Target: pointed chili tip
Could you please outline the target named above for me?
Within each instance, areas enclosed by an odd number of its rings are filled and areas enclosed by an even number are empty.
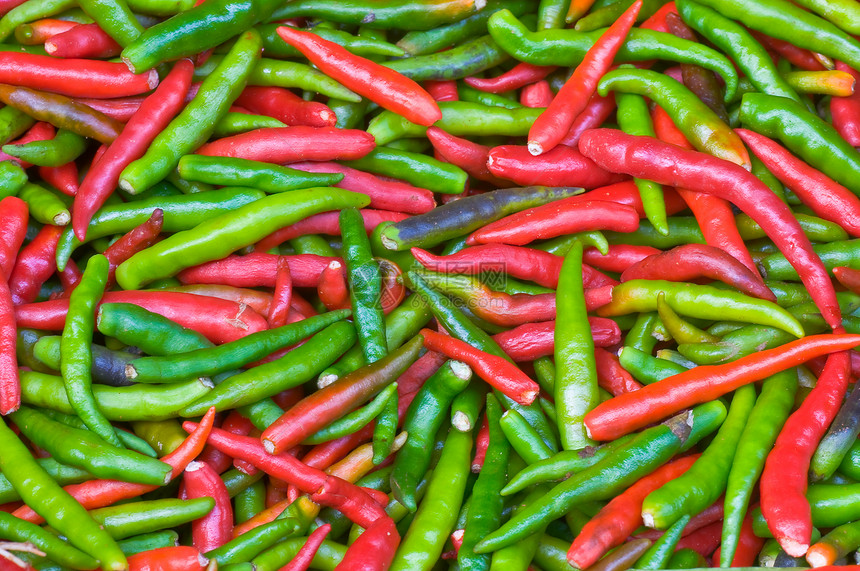
[[[527,146],[529,153],[533,156],[539,156],[545,152],[543,148],[541,143],[536,141],[529,141]]]

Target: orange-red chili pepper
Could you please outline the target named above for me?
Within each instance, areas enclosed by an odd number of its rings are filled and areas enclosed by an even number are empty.
[[[561,187],[566,186],[581,187],[589,189],[611,184],[623,180],[623,176],[611,173],[599,167],[591,160],[583,156],[576,148],[560,144],[539,156],[532,156],[525,146],[507,145],[496,147],[490,150],[487,165],[489,170],[493,175],[513,182],[521,186],[550,186]]]
[[[533,108],[543,108],[548,106],[551,102],[555,94],[552,91],[549,82],[544,79],[535,83],[523,87],[520,93],[520,102],[523,106]]]
[[[311,160],[316,161],[347,160],[360,159],[375,148],[375,138],[366,132],[353,129],[339,129],[331,127],[311,127],[298,125],[290,127],[278,127],[262,128],[219,139],[203,145],[196,152],[201,155],[233,157],[280,164]]]
[[[621,273],[634,264],[650,256],[661,253],[656,247],[619,244],[610,244],[605,255],[594,247],[589,247],[584,250],[583,255],[583,261],[588,265],[604,271]]]
[[[585,416],[585,423],[591,437],[597,440],[611,440],[666,417],[687,407],[713,400],[744,385],[764,378],[818,356],[852,348],[860,344],[860,335],[835,334],[810,335],[778,347],[759,352],[725,364],[700,366],[667,378],[657,383],[648,385],[633,393],[623,394],[600,404]]]
[[[123,47],[112,38],[96,23],[76,25],[66,31],[53,35],[44,42],[46,52],[51,56],[65,58],[104,59],[119,56]]]
[[[469,86],[484,92],[493,93],[503,93],[511,90],[518,89],[532,83],[542,80],[555,70],[557,66],[541,66],[522,62],[497,77],[489,78],[466,77],[463,81]]]
[[[198,550],[190,546],[168,546],[138,553],[128,557],[129,571],[201,571],[206,568],[208,561]]]
[[[277,34],[289,44],[297,49],[324,73],[355,92],[417,124],[428,126],[442,118],[442,113],[435,101],[419,84],[397,72],[359,56],[353,54],[342,47],[317,35],[283,26],[277,29]]]
[[[428,127],[427,136],[433,146],[438,157],[465,170],[469,175],[479,180],[489,182],[500,187],[509,186],[506,182],[490,172],[487,166],[490,148],[484,145],[451,135],[437,127]]]
[[[114,282],[116,267],[121,263],[129,258],[137,252],[153,244],[157,240],[163,225],[163,210],[156,208],[148,220],[131,230],[116,241],[103,252],[109,263],[108,290]]]
[[[340,235],[339,212],[334,211],[317,214],[309,217],[294,224],[285,227],[260,240],[255,246],[255,252],[265,252],[278,246],[288,240],[310,234]],[[360,209],[360,213],[364,221],[365,229],[369,235],[380,223],[387,221],[396,222],[408,218],[408,214],[401,212],[394,212],[386,210]]]
[[[275,254],[261,253],[253,253],[245,255],[235,255],[189,268],[180,272],[176,277],[184,284],[220,284],[238,287],[273,287],[275,283],[278,263],[281,257]],[[315,287],[323,270],[337,258],[307,254],[300,254],[285,257],[295,287]]]
[[[78,191],[78,182],[79,178],[78,173],[77,163],[73,162],[55,167],[50,167],[42,166],[38,167],[39,176],[46,182],[63,193],[69,196],[75,196]]]
[[[309,535],[307,540],[292,560],[286,565],[282,567],[279,571],[305,571],[309,568],[316,553],[330,531],[331,525],[327,523],[317,528]]]
[[[283,258],[279,258],[277,266],[277,272],[274,287],[273,301],[270,307],[267,317],[270,329],[286,324],[291,305],[292,291],[292,280],[287,260]]]
[[[423,87],[431,96],[436,102],[449,101],[459,101],[459,95],[456,81],[452,80],[428,80],[423,82]]]
[[[595,346],[595,360],[598,382],[599,386],[615,396],[640,389],[643,386],[633,378],[633,376],[622,367],[617,356],[603,348]]]
[[[56,262],[55,253],[57,244],[64,228],[45,224],[33,240],[18,251],[14,266],[8,280],[13,303],[17,305],[33,302],[38,296],[42,284],[50,278],[56,270]]]

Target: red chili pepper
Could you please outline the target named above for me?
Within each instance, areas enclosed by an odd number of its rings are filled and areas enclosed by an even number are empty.
[[[618,182],[626,177],[611,173],[599,167],[591,160],[585,157],[575,148],[560,144],[539,156],[532,156],[524,146],[510,145],[499,146],[491,149],[488,158],[487,167],[493,175],[511,181],[521,186],[579,186],[585,188],[594,188]]]
[[[595,347],[595,358],[598,381],[599,386],[606,390],[614,396],[621,394],[636,391],[643,386],[631,376],[621,365],[617,356],[604,349],[599,347]]]
[[[340,235],[339,218],[339,212],[333,211],[314,215],[279,230],[260,240],[255,246],[255,252],[265,252],[278,246],[288,240],[310,234]],[[363,209],[359,211],[363,219],[366,231],[369,235],[380,223],[387,221],[396,222],[409,217],[407,213],[384,210]]]
[[[489,426],[486,414],[483,414],[481,425],[475,439],[475,452],[471,466],[471,471],[474,473],[479,473],[484,463],[489,442]]]
[[[400,541],[400,536],[392,519],[388,517],[381,517],[361,534],[349,548],[340,564],[335,567],[335,571],[386,571],[390,566]]]
[[[809,465],[819,442],[826,432],[842,403],[850,377],[850,358],[846,350],[830,354],[816,385],[786,422],[779,434],[773,448],[768,455],[760,482],[762,512],[766,519],[769,528],[785,552],[794,557],[802,557],[810,546],[812,530],[811,510],[806,495]]]
[[[120,174],[126,166],[143,155],[152,141],[181,109],[192,78],[193,66],[191,60],[185,59],[177,63],[156,91],[142,103],[140,109],[134,114],[120,134],[106,150],[101,158],[93,164],[83,181],[74,202],[72,212],[72,225],[76,236],[81,241],[85,240],[86,230],[93,215],[117,186]]]
[[[62,488],[88,510],[110,505],[122,500],[134,498],[157,489],[159,486],[132,483],[115,480],[91,480],[78,484],[69,485]],[[189,463],[201,453],[214,423],[215,411],[213,406],[202,418],[189,435],[177,449],[160,459],[172,467],[171,479],[177,478]],[[40,523],[45,520],[26,505],[14,511],[15,516],[33,523]]]
[[[459,101],[459,96],[456,81],[452,80],[442,80],[436,81],[432,80],[428,80],[423,83],[424,89],[429,93],[434,100],[438,102],[447,101]]]
[[[839,282],[848,289],[854,292],[860,291],[860,271],[847,267],[838,266],[833,269],[833,273]]]
[[[148,220],[131,230],[116,241],[103,252],[109,263],[108,290],[114,282],[116,267],[139,251],[148,247],[157,241],[163,225],[163,210],[156,208]]]
[[[319,299],[328,310],[343,309],[351,307],[351,303],[344,265],[339,260],[333,260],[322,272],[317,287],[317,291]]]
[[[235,135],[222,138],[204,145],[198,149],[197,153],[203,155],[233,157],[281,164],[308,160],[321,161],[358,159],[366,155],[375,148],[375,138],[366,132],[353,129],[340,129],[329,127],[320,128],[303,126],[262,128]]]
[[[671,281],[687,282],[702,278],[721,281],[749,295],[775,302],[776,297],[758,276],[754,274],[736,259],[720,249],[713,246],[698,244],[685,244],[642,260],[626,269],[619,278],[622,282],[634,279],[663,279]]]
[[[555,321],[549,321],[540,323],[527,323],[493,336],[493,338],[511,359],[517,362],[528,362],[543,356],[554,355],[554,335]],[[621,338],[621,331],[617,324],[610,319],[598,317],[588,316],[588,320],[591,327],[592,335],[596,347],[609,347],[620,342]]]
[[[610,244],[606,256],[593,247],[586,248],[583,253],[584,266],[589,265],[604,271],[621,273],[634,264],[650,256],[661,253],[661,251],[655,248],[648,246],[643,246],[619,244]]]
[[[13,303],[6,276],[0,275],[0,414],[5,415],[17,410],[20,405],[21,393],[16,352],[17,336],[17,329],[14,317]]]
[[[557,66],[540,66],[522,62],[518,64],[508,71],[496,77],[490,78],[484,78],[468,77],[464,78],[464,82],[468,85],[478,90],[490,93],[503,93],[512,90],[518,89],[532,83],[542,80],[555,70]]]
[[[755,176],[741,167],[702,152],[692,151],[658,141],[651,137],[628,135],[616,130],[598,129],[585,133],[580,141],[580,150],[606,167],[621,170],[636,177],[708,193],[730,201],[753,218],[774,242],[794,267],[828,324],[834,329],[841,325],[841,314],[832,283],[827,272],[788,206]]]
[[[483,352],[458,339],[423,328],[420,333],[424,336],[424,344],[427,349],[445,354],[450,358],[465,362],[486,382],[510,398],[523,405],[532,404],[539,392],[539,386],[512,363],[500,357]]]
[[[722,522],[717,522],[704,527],[688,535],[681,538],[677,544],[676,549],[692,549],[708,560],[720,544],[722,531]]]
[[[133,303],[201,333],[214,343],[219,344],[228,342],[268,328],[264,317],[252,309],[231,301],[187,293],[155,290],[151,291],[124,291],[106,292],[99,303]],[[19,305],[15,309],[16,320],[19,327],[27,327],[52,331],[59,331],[63,329],[68,308],[68,299],[60,299],[49,301]]]
[[[245,288],[239,288],[225,285],[209,284],[190,284],[164,289],[166,290],[218,298],[246,305],[261,315],[267,315],[272,302],[272,296],[267,292]],[[293,308],[309,317],[317,312],[305,313],[304,306],[299,305],[298,297],[294,295]]]
[[[41,286],[56,272],[56,247],[64,227],[49,225],[44,225],[34,239],[19,251],[9,279],[9,287],[14,305],[30,303],[37,299]]]
[[[575,148],[582,133],[590,129],[596,128],[603,124],[612,114],[616,109],[615,95],[613,91],[605,96],[601,96],[597,93],[592,94],[586,106],[577,117],[560,144],[570,146]]]
[[[860,199],[848,189],[802,161],[776,142],[755,132],[740,128],[735,130],[750,149],[780,181],[800,198],[817,216],[837,223],[853,236],[860,236]]]
[[[540,155],[552,149],[561,142],[570,129],[578,115],[584,110],[600,79],[608,71],[617,52],[623,44],[638,15],[642,2],[637,0],[607,29],[587,52],[572,74],[559,91],[545,112],[538,117],[530,128],[528,136],[528,151],[534,155]]]
[[[376,521],[382,519],[389,519],[383,508],[365,489],[355,485],[342,478],[332,475],[327,475],[323,484],[317,491],[310,493],[310,499],[319,504],[328,506],[340,511],[355,523],[367,529]],[[387,495],[385,495],[385,500],[387,504]]]
[[[810,71],[824,71],[826,69],[810,50],[805,49],[785,41],[767,36],[757,31],[751,30],[751,34],[761,43],[767,48],[787,60],[793,65],[802,69]]]
[[[118,56],[123,48],[96,23],[76,25],[65,32],[53,35],[44,42],[46,52],[53,57],[70,58],[106,59]]]
[[[58,272],[58,276],[62,290],[59,294],[52,294],[50,300],[59,299],[67,299],[80,282],[83,274],[77,265],[73,260],[69,260],[63,270]]]
[[[183,479],[184,487],[184,499],[190,499],[202,497],[212,497],[215,502],[213,509],[206,515],[192,522],[191,526],[193,547],[204,553],[219,547],[232,539],[233,517],[233,511],[230,497],[222,479],[217,474],[208,464],[201,462],[190,462],[185,470]]]
[[[26,41],[27,45],[34,45],[43,44],[52,37],[82,24],[72,21],[53,18],[43,18],[27,24],[26,35]],[[0,5],[0,14],[4,8]]]
[[[279,87],[257,86],[247,86],[235,101],[235,105],[243,107],[252,113],[269,116],[279,120],[289,126],[300,125],[315,127],[333,127],[337,121],[335,113],[325,104],[313,101],[306,101],[289,90]]]
[[[341,173],[345,178],[334,186],[348,190],[365,194],[371,198],[370,207],[390,211],[420,214],[432,210],[436,205],[432,192],[398,180],[385,178],[331,162],[301,162],[290,164],[291,168],[308,172],[323,173]]]
[[[69,196],[75,196],[78,191],[78,182],[79,178],[77,165],[74,161],[57,167],[48,167],[42,166],[38,167],[38,174],[42,179],[56,189]]]
[[[331,525],[327,523],[315,529],[308,537],[307,541],[289,563],[279,569],[279,571],[305,571],[310,568],[313,559],[320,546],[327,536],[331,529]]]
[[[208,561],[198,550],[190,546],[167,546],[134,554],[128,557],[129,571],[201,571],[206,568]]]
[[[711,195],[678,187],[677,191],[690,208],[697,220],[707,243],[720,248],[738,260],[755,275],[761,278],[758,270],[745,244],[738,231],[731,205],[725,200]],[[652,115],[656,136],[661,140],[691,150],[692,146],[677,127],[667,112],[655,105]]]
[[[416,82],[391,69],[351,53],[344,48],[315,34],[284,26],[277,29],[278,35],[286,42],[297,49],[324,73],[350,89],[384,108],[392,111],[412,122],[420,125],[429,126],[443,117],[441,111],[431,96]]]
[[[433,146],[437,156],[441,159],[462,168],[471,176],[479,180],[489,182],[497,186],[506,187],[508,183],[490,173],[487,164],[490,148],[449,134],[438,127],[428,127],[427,136]]]
[[[700,455],[692,455],[674,461],[659,468],[647,476],[642,478],[607,503],[582,529],[571,544],[567,554],[567,560],[574,568],[585,569],[597,562],[608,550],[625,542],[630,535],[643,524],[641,513],[643,501],[648,494],[687,471]]]
[[[279,258],[277,266],[277,270],[274,288],[273,300],[267,318],[270,328],[275,328],[286,324],[289,311],[291,306],[292,288],[292,280],[287,260],[284,258]]]
[[[523,87],[520,94],[520,103],[526,107],[535,108],[545,108],[550,104],[554,95],[547,80],[542,80],[535,83]]]
[[[639,28],[669,33],[668,26],[666,22],[666,17],[671,13],[677,14],[677,10],[674,2],[669,2],[656,11],[655,13],[640,24]]]
[[[634,393],[623,394],[600,404],[586,415],[584,421],[590,436],[596,440],[611,440],[666,417],[687,407],[713,400],[744,385],[764,378],[818,356],[852,348],[860,344],[860,335],[824,334],[809,336],[793,341],[779,347],[762,351],[725,364],[700,366],[667,378],[655,384],[647,385]]]
[[[855,82],[855,90],[853,95],[846,97],[832,97],[830,101],[830,110],[832,118],[832,123],[842,137],[850,144],[855,147],[860,146],[860,88],[856,87],[860,84],[860,73],[843,62],[836,62],[836,69],[853,75]]]
[[[710,506],[692,517],[682,531],[681,536],[684,537],[696,531],[713,523],[722,521],[724,516],[724,497],[721,496]],[[636,538],[643,538],[655,540],[662,536],[664,531],[653,529],[647,529],[636,534]]]
[[[71,97],[110,98],[136,95],[150,91],[158,85],[158,73],[155,69],[139,74],[133,74],[125,64],[112,62],[84,59],[59,59],[47,56],[11,51],[0,53],[0,83],[20,86],[57,93]]]
[[[484,272],[498,272],[507,274],[515,278],[531,281],[554,290],[557,286],[562,260],[560,256],[536,249],[502,244],[486,244],[470,247],[446,256],[438,256],[419,248],[412,248],[410,253],[425,267],[435,272],[461,274],[478,274]],[[591,288],[617,284],[615,280],[588,266],[583,263],[583,283],[586,288]]]
[[[29,213],[27,203],[17,197],[9,196],[0,200],[0,276],[4,281],[9,280],[16,262],[17,255],[26,236]]]
[[[489,224],[471,234],[466,241],[467,244],[488,243],[501,243],[517,245],[523,245],[539,239],[545,239],[579,232],[595,230],[609,230],[619,232],[633,232],[639,228],[639,216],[634,208],[613,202],[596,200],[586,201],[572,197],[533,208],[511,215]]]
[[[131,96],[122,98],[108,99],[79,98],[74,100],[121,122],[127,122],[137,111],[147,96]]]
[[[731,563],[731,567],[745,567],[754,566],[765,540],[755,535],[752,523],[752,518],[749,512],[744,518],[741,527],[739,535],[738,542],[734,557]],[[720,554],[721,550],[719,547],[714,553],[712,559],[712,566],[719,566]]]
[[[184,284],[220,284],[238,287],[274,287],[280,255],[264,253],[252,253],[245,255],[232,255],[220,260],[209,262],[183,270],[175,277]],[[330,263],[338,258],[320,256],[313,254],[299,254],[284,257],[288,265],[291,277],[295,287],[316,287],[322,272]]]

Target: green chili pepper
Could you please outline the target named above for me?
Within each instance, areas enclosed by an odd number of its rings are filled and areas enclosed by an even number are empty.
[[[488,31],[498,45],[517,60],[537,65],[560,65],[569,66],[582,60],[585,54],[604,31],[580,32],[569,29],[554,29],[532,32],[508,10],[498,10],[488,20]],[[699,43],[682,39],[670,34],[645,29],[633,28],[628,34],[627,39],[614,58],[617,63],[658,59],[699,65],[720,75],[726,84],[726,97],[729,101],[737,88],[737,73],[728,58],[718,52]]]
[[[52,560],[64,566],[79,569],[95,569],[99,564],[98,560],[63,541],[49,531],[37,525],[15,517],[5,512],[0,512],[0,539],[8,541],[30,543],[43,552]]]
[[[198,148],[211,134],[218,120],[224,115],[243,89],[254,66],[260,58],[262,46],[259,34],[252,30],[244,33],[214,71],[203,82],[194,98],[151,143],[144,156],[130,163],[120,174],[119,186],[133,195],[147,189],[163,178],[176,167],[181,157]],[[157,43],[151,42],[155,26],[124,50],[126,62],[137,46],[144,46],[147,50],[156,48]],[[205,26],[200,27],[204,34],[217,38],[217,32],[213,33],[214,21],[207,20]],[[177,47],[183,43],[169,34],[165,34],[169,39],[169,45]],[[213,5],[201,8],[207,12],[217,9],[215,4],[221,4],[221,0],[217,0]],[[190,11],[173,18],[184,18],[195,10]],[[236,14],[231,10],[231,18]]]
[[[307,537],[294,537],[276,544],[251,560],[252,569],[258,571],[277,571],[292,560],[307,541]],[[326,571],[333,571],[343,558],[347,550],[347,546],[325,539],[321,544],[312,561],[312,567]]]
[[[333,362],[355,341],[355,330],[351,323],[340,321],[327,327],[279,359],[253,368],[230,377],[223,381],[208,394],[181,409],[182,416],[191,417],[201,415],[213,405],[220,411],[256,402],[260,399],[274,395],[281,391],[301,384],[313,378],[319,371]]]
[[[610,25],[617,20],[626,9],[628,9],[633,2],[626,0],[622,0],[596,9],[592,8],[590,12],[576,22],[575,29],[578,31],[589,31],[606,27]],[[656,12],[662,5],[667,3],[662,0],[645,0],[637,16],[636,22],[642,22]]]
[[[625,346],[619,355],[619,359],[622,366],[636,378],[636,380],[644,384],[650,384],[679,373],[687,369],[664,359],[658,358],[630,346]]]
[[[462,136],[496,135],[515,136],[525,136],[531,125],[543,110],[525,107],[514,109],[508,109],[461,101],[439,102],[439,107],[443,115],[434,125],[453,135]],[[385,110],[370,121],[367,132],[374,136],[378,146],[386,145],[397,139],[407,137],[415,138],[425,136],[427,128],[411,122],[393,112]]]
[[[93,344],[90,349],[92,353],[93,364],[92,373],[93,382],[115,386],[128,386],[134,383],[125,379],[125,366],[134,359],[135,355],[122,351],[113,351],[101,345]],[[59,371],[61,359],[61,336],[45,336],[38,340],[33,347],[34,356],[49,367],[49,371]]]
[[[555,329],[555,348],[556,380],[554,386],[555,402],[562,447],[566,450],[579,450],[593,443],[587,435],[582,419],[587,412],[597,405],[597,374],[594,359],[594,344],[589,324],[587,320],[582,277],[582,243],[576,242],[565,256],[560,275],[556,300],[557,314]]]
[[[664,568],[668,563],[675,549],[684,529],[691,518],[690,514],[685,514],[667,529],[665,533],[658,539],[654,543],[635,563],[634,567],[638,569],[651,569],[651,570]]]
[[[0,199],[10,196],[15,196],[27,183],[27,175],[19,165],[12,161],[2,161],[0,164]]]
[[[151,458],[157,458],[158,454],[146,441],[127,431],[120,429],[117,433],[119,438],[127,449],[133,450]],[[79,417],[72,415],[68,415],[61,412],[49,409],[39,409],[39,412],[51,419],[77,429],[86,429],[86,426]]]
[[[717,337],[712,335],[700,329],[693,324],[685,320],[676,313],[665,301],[665,293],[659,292],[657,300],[657,309],[660,320],[675,341],[680,344],[685,343],[715,343],[721,340]]]
[[[753,130],[766,136],[781,140],[787,148],[824,174],[844,185],[855,193],[860,193],[860,182],[851,174],[860,170],[860,153],[840,136],[834,127],[808,110],[801,104],[786,98],[758,93],[748,93],[743,96],[740,111],[740,119],[743,124]],[[858,44],[858,56],[860,56],[860,44]]]
[[[456,518],[463,500],[470,468],[470,464],[473,439],[471,433],[450,429],[438,463],[428,484],[428,488],[415,516],[396,553],[390,569],[394,571],[408,571],[430,570],[441,555],[444,544],[454,526]]]
[[[683,548],[674,552],[666,565],[666,569],[690,569],[707,567],[708,561],[700,554],[691,548]]]
[[[281,5],[271,16],[271,20],[281,20],[296,17],[313,17],[345,24],[372,24],[374,28],[388,29],[393,28],[412,30],[424,30],[451,23],[469,15],[475,8],[458,3],[440,2],[432,0],[387,0],[370,4],[363,2],[341,2],[337,0],[320,0],[316,1],[297,0]]]
[[[298,529],[298,522],[293,518],[277,519],[259,526],[238,536],[222,546],[205,554],[209,559],[217,561],[219,566],[250,561],[264,551],[294,535]]]
[[[365,406],[350,413],[333,422],[313,435],[303,440],[303,444],[319,444],[351,434],[361,429],[380,414],[382,410],[396,393],[397,383],[393,383],[381,391],[372,401]]]
[[[656,298],[659,291],[664,291],[667,304],[680,314],[703,319],[726,319],[749,322],[776,327],[798,337],[804,336],[803,327],[789,312],[772,302],[753,298],[737,292],[722,290],[709,286],[659,280],[630,280],[613,288],[612,301],[598,310],[599,314],[607,316],[624,314],[632,312],[653,311],[656,307]]]
[[[472,431],[479,421],[480,414],[483,408],[488,388],[480,383],[472,383],[457,395],[456,395],[451,403],[451,425],[456,429],[465,432]]]
[[[96,323],[98,330],[106,336],[115,338],[128,345],[135,346],[148,355],[171,355],[185,353],[199,349],[210,348],[215,346],[200,333],[182,326],[167,318],[136,305],[127,303],[107,303],[99,306]]]
[[[845,266],[856,269],[860,267],[860,240],[854,239],[839,242],[813,245],[813,249],[829,272],[836,266]],[[768,256],[759,262],[763,272],[769,279],[780,280],[798,280],[797,273],[790,265],[782,254],[777,253]]]
[[[233,211],[210,219],[189,230],[179,232],[134,255],[117,267],[116,276],[117,282],[126,289],[135,289],[158,278],[171,276],[182,269],[211,260],[219,259],[243,247],[251,244],[278,229],[316,213],[353,206],[360,207],[366,206],[370,200],[364,195],[334,188],[312,188],[271,195]]]
[[[121,46],[126,46],[131,43],[144,33],[144,29],[124,0],[83,0],[78,3],[84,11],[95,20],[104,31]]]
[[[234,497],[233,509],[234,511],[234,519],[237,524],[247,521],[257,514],[265,509],[266,484],[262,480],[258,480],[239,492]]]
[[[148,385],[142,384],[126,387],[93,386],[92,391],[96,405],[107,419],[121,421],[148,420],[160,420],[178,416],[181,409],[210,391],[212,384],[205,384],[196,378],[185,382],[162,385]],[[75,414],[75,410],[70,403],[63,387],[63,380],[59,377],[36,372],[21,371],[22,403],[60,411],[67,414]]]
[[[40,166],[57,167],[73,161],[87,149],[87,142],[85,138],[71,131],[60,129],[54,138],[46,141],[35,141],[19,145],[9,144],[1,146],[3,152],[27,162]]]
[[[430,54],[409,57],[384,63],[385,66],[416,81],[437,80],[454,80],[471,76],[496,66],[507,60],[510,56],[498,46],[491,36],[485,35],[470,40],[451,49]]]
[[[93,394],[91,376],[92,354],[88,347],[92,342],[95,306],[103,294],[108,276],[108,259],[101,255],[97,255],[90,258],[79,284],[73,291],[69,300],[69,308],[61,342],[61,371],[68,401],[90,430],[111,444],[121,446],[115,431],[100,409]]]
[[[228,112],[223,115],[216,124],[212,134],[213,138],[221,138],[262,128],[271,128],[286,127],[287,125],[280,120],[264,115],[257,115],[239,112]]]
[[[378,465],[385,461],[390,455],[393,448],[399,422],[398,407],[399,399],[397,395],[392,393],[388,397],[383,403],[381,412],[377,415],[374,427],[372,438],[373,456],[372,460],[374,465]]]
[[[101,478],[112,479],[156,485],[163,485],[170,479],[170,466],[160,461],[129,450],[112,446],[92,432],[71,427],[53,420],[33,409],[25,406],[13,413],[12,417],[16,425],[31,441],[47,451],[60,462],[80,467]]]
[[[360,159],[346,161],[345,164],[354,168],[404,180],[418,186],[437,192],[444,193],[459,194],[464,192],[467,174],[460,168],[425,155],[381,147],[379,147]]]
[[[248,85],[267,86],[275,86],[287,88],[297,88],[352,102],[361,102],[361,97],[319,71],[306,64],[269,58],[260,58],[252,68],[248,81]],[[200,80],[212,74],[225,57],[217,54],[212,56],[203,64],[195,68],[194,80]]]
[[[16,138],[24,133],[37,122],[37,121],[22,111],[11,106],[5,106],[0,109],[0,140],[4,144]]]
[[[38,222],[51,225],[64,226],[68,224],[70,220],[70,213],[65,203],[55,194],[49,190],[38,184],[27,182],[17,192],[18,197],[27,203],[30,216]]]
[[[838,224],[808,214],[796,213],[795,216],[804,232],[812,242],[832,242],[843,241],[849,238],[848,233]],[[739,232],[744,241],[767,237],[759,225],[746,214],[738,214],[735,219]]]
[[[172,498],[144,501],[140,501],[90,510],[89,515],[115,539],[120,539],[129,537],[180,525],[202,517],[211,511],[215,503],[214,499],[210,497],[202,497],[184,500]]]
[[[210,376],[228,371],[260,359],[282,348],[296,343],[314,334],[328,326],[349,316],[350,310],[337,310],[305,319],[298,322],[252,334],[235,341],[215,347],[197,349],[193,351],[176,355],[142,357],[131,361],[125,369],[127,377],[137,382],[174,382],[197,376]]]
[[[125,555],[129,556],[138,553],[164,547],[169,547],[178,545],[179,539],[179,534],[172,530],[167,530],[148,533],[117,541],[117,543]]]
[[[504,413],[500,421],[501,428],[504,435],[516,453],[529,465],[539,461],[548,459],[553,456],[553,451],[542,439],[539,433],[515,410],[511,409]]]
[[[37,2],[28,2],[17,6],[8,11],[0,20],[0,41],[4,40],[12,34],[17,26],[23,24],[43,18],[58,14],[65,11],[76,7],[78,3],[74,0],[40,0]]]
[[[110,535],[96,523],[88,512],[44,472],[24,445],[2,420],[0,420],[0,470],[5,475],[27,505],[31,507],[53,527],[66,536],[71,544],[85,553],[98,559],[103,569],[120,571],[128,568],[125,557]]]
[[[184,179],[226,186],[246,186],[272,193],[319,186],[333,186],[342,180],[345,175],[338,173],[308,173],[282,166],[239,158],[223,157],[213,157],[193,154],[182,157],[178,164],[178,172]]]
[[[176,450],[184,441],[187,436],[179,421],[174,418],[164,418],[159,420],[139,420],[130,422],[131,427],[135,434],[146,441],[149,445],[157,451],[158,455],[166,455]]]
[[[515,544],[494,551],[491,556],[490,571],[526,571],[535,556],[538,549],[543,529],[541,532],[532,535]],[[545,493],[544,487],[538,486],[531,491],[523,500],[514,506],[513,514],[519,513]]]
[[[497,106],[512,109],[517,109],[524,106],[517,101],[509,98],[502,94],[489,93],[464,85],[458,85],[457,88],[459,99],[462,101],[467,101],[489,106]],[[401,141],[394,141],[396,143]]]
[[[36,461],[44,472],[54,480],[58,485],[63,486],[82,482],[86,480],[93,479],[93,475],[84,470],[62,464],[51,458],[39,458]],[[6,476],[0,473],[0,502],[5,503],[19,501],[21,498]]]
[[[746,385],[734,393],[728,416],[714,439],[702,455],[687,472],[650,493],[645,499],[642,506],[643,520],[648,527],[666,529],[684,515],[695,515],[713,503],[725,490],[727,479],[734,460],[738,442],[744,429],[755,400],[755,388],[751,385]]]

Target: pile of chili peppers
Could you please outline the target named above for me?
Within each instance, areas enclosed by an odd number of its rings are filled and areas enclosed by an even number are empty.
[[[298,571],[303,569],[521,571],[858,566],[860,543],[860,99],[860,2],[839,0],[0,0],[0,569]]]

